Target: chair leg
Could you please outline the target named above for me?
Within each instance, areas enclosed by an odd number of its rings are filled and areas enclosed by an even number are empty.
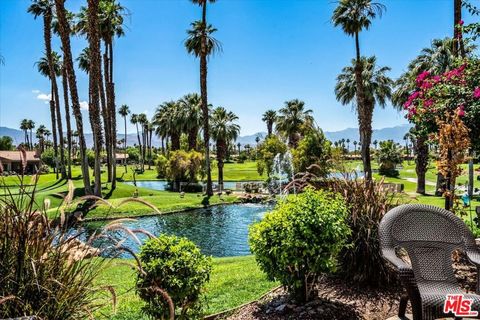
[[[406,310],[408,302],[409,299],[407,294],[403,294],[400,299],[398,314],[398,317],[401,319],[405,319],[406,315]]]

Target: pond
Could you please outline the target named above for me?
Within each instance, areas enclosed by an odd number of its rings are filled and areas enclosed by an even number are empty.
[[[168,182],[165,180],[153,180],[149,181],[137,181],[136,183],[139,188],[145,188],[154,190],[158,190],[162,191],[166,190],[168,186]],[[237,181],[225,181],[224,184],[224,189],[236,190],[237,188]],[[131,181],[127,181],[129,182],[125,182],[125,184],[133,185],[135,184]]]
[[[216,257],[239,256],[251,254],[248,243],[248,226],[261,219],[272,206],[253,204],[235,204],[233,205],[221,205],[184,212],[171,214],[139,218],[134,222],[125,222],[125,226],[131,229],[143,229],[157,236],[163,233],[171,235],[186,237],[198,245],[204,254]],[[83,239],[87,239],[96,230],[109,222],[91,222],[80,225],[77,231],[85,232]],[[126,239],[124,244],[135,252],[139,250],[139,245],[122,231],[113,231],[109,234],[118,240]],[[92,244],[96,247],[108,245],[110,240],[98,239]],[[145,241],[146,237],[141,234],[137,236],[141,241]],[[130,258],[126,253],[121,257]]]

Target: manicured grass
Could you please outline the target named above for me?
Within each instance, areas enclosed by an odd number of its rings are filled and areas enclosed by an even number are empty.
[[[247,256],[243,257],[213,258],[213,269],[210,281],[207,286],[206,291],[206,296],[208,304],[205,311],[207,315],[226,310],[256,299],[279,284],[267,280],[265,276],[258,267],[253,256]],[[98,318],[106,319],[127,320],[148,319],[141,312],[142,301],[135,293],[135,272],[131,267],[124,264],[124,262],[132,263],[132,260],[127,260],[116,259],[101,274],[98,281],[98,285],[113,285],[116,291],[118,298],[116,314],[113,314],[110,299],[107,295],[101,299],[103,303],[107,304],[98,314]]]
[[[257,171],[257,165],[256,161],[247,161],[243,163],[225,163],[224,168],[224,181],[246,181],[265,180],[267,175],[260,176]],[[218,170],[216,169],[216,165],[212,165],[212,179],[214,180],[218,179]]]

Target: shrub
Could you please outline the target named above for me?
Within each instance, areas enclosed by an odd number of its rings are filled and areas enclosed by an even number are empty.
[[[157,178],[165,178],[167,173],[167,164],[168,160],[165,156],[161,155],[158,155],[155,161],[155,164],[157,172]]]
[[[56,167],[55,166],[55,161],[54,152],[53,148],[47,148],[41,155],[41,161],[45,164],[52,168]]]
[[[139,295],[146,303],[143,309],[145,313],[157,319],[167,319],[171,317],[167,301],[152,288],[157,287],[168,292],[176,308],[175,312],[178,319],[192,319],[201,317],[202,305],[202,295],[203,287],[209,280],[212,264],[211,258],[203,255],[195,244],[187,239],[173,236],[162,235],[159,237],[148,240],[141,248],[139,256],[144,273],[139,273],[136,284]]]
[[[314,130],[312,129],[299,143],[297,148],[292,150],[293,164],[296,172],[304,172],[308,170],[314,170],[314,173],[318,176],[323,177],[327,176],[332,165],[332,160],[331,142],[326,139],[322,131],[323,130]],[[312,164],[316,164],[318,166],[311,167]]]
[[[320,273],[335,271],[337,262],[336,257],[342,248],[350,231],[344,221],[347,213],[347,208],[342,198],[336,194],[323,191],[315,191],[308,187],[303,194],[289,197],[278,205],[273,211],[266,214],[263,220],[255,224],[250,228],[249,237],[250,246],[260,267],[271,280],[279,280],[293,295],[299,302],[308,300],[313,296],[315,282]]]

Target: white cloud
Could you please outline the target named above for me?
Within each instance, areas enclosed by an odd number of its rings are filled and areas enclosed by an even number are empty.
[[[84,101],[81,101],[80,104],[80,108],[83,110],[88,110],[88,102]]]
[[[51,94],[39,93],[36,98],[43,101],[50,101],[51,99]]]
[[[32,89],[32,93],[37,94],[39,94],[41,91],[37,89],[34,89],[33,91]]]

